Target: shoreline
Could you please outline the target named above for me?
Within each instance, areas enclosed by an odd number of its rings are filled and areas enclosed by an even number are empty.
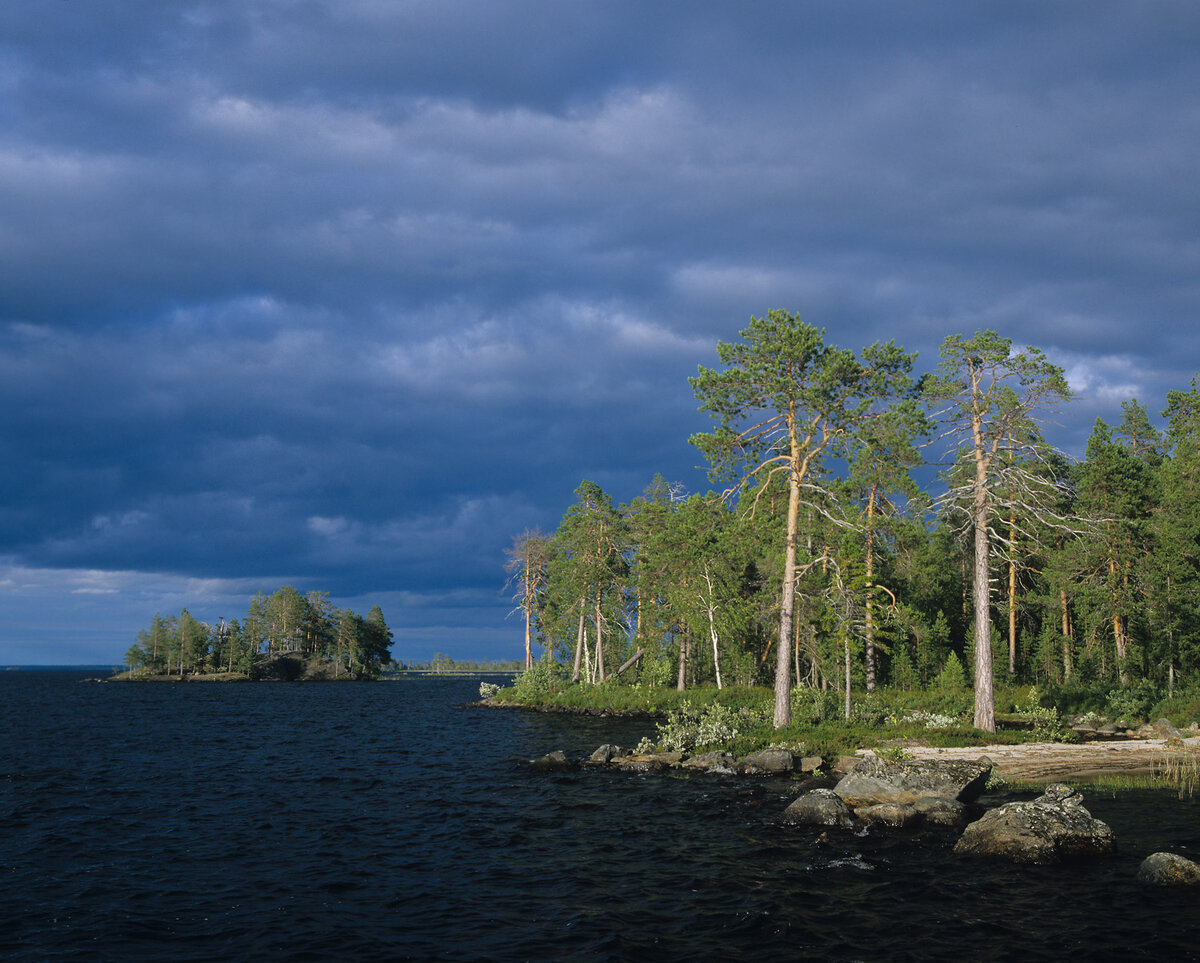
[[[1088,782],[1116,776],[1154,776],[1160,773],[1173,749],[1195,755],[1199,747],[1190,741],[1183,743],[1166,739],[1130,739],[1072,744],[1056,743],[995,744],[984,746],[945,748],[920,746],[904,747],[908,758],[953,761],[974,761],[984,757],[992,763],[994,772],[1006,781],[1043,783],[1063,781]],[[864,755],[872,750],[862,750],[858,755]]]

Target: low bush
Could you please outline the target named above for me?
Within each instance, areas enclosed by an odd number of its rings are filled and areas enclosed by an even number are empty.
[[[1174,725],[1182,729],[1187,727],[1193,722],[1200,722],[1200,690],[1191,689],[1160,700],[1152,706],[1147,717],[1151,722],[1164,717]]]

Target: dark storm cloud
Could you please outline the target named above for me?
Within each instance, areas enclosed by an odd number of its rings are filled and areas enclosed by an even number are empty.
[[[1200,80],[1193,65],[1200,20],[1191,3],[773,5],[495,2],[8,2],[0,10],[0,397],[10,415],[0,429],[6,472],[0,480],[0,587],[16,628],[0,637],[15,661],[37,661],[46,637],[24,613],[59,589],[64,639],[86,622],[112,659],[149,615],[195,601],[234,615],[237,598],[287,579],[349,599],[388,598],[404,656],[455,650],[455,632],[489,646],[505,636],[499,556],[508,537],[528,526],[552,527],[585,476],[628,500],[659,470],[693,488],[705,484],[685,439],[703,426],[685,380],[749,319],[776,306],[798,311],[847,348],[893,337],[932,365],[943,336],[987,326],[1050,351],[1083,399],[1062,415],[1061,444],[1078,449],[1097,414],[1112,419],[1134,394],[1156,409],[1197,367],[1198,209],[1192,184],[1200,140]]]

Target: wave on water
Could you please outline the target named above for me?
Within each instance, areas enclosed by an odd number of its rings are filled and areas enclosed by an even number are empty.
[[[1086,794],[1089,810],[1115,827],[1121,846],[1115,859],[1036,870],[955,858],[949,831],[821,833],[779,824],[792,790],[788,782],[707,775],[661,776],[598,770],[533,772],[523,763],[555,748],[580,757],[604,742],[632,745],[652,727],[646,722],[472,708],[477,679],[427,679],[366,684],[180,685],[79,685],[80,673],[22,671],[0,675],[0,922],[0,957],[18,960],[408,959],[429,960],[829,960],[1200,959],[1200,926],[1187,891],[1140,891],[1133,877],[1142,856],[1159,849],[1200,854],[1200,808],[1169,793]]]

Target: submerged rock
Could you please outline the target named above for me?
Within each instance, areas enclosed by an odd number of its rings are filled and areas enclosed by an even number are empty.
[[[967,821],[967,806],[959,801],[942,797],[927,796],[919,799],[913,804],[913,808],[921,815],[927,824],[946,827],[960,827],[965,825]]]
[[[1148,856],[1139,867],[1137,874],[1137,881],[1144,884],[1164,886],[1191,885],[1200,885],[1200,865],[1190,860],[1172,853],[1160,852]]]
[[[853,812],[843,799],[830,789],[816,789],[799,797],[787,807],[782,816],[783,822],[794,825],[813,825],[847,827],[853,824]]]
[[[1049,785],[1041,797],[1027,802],[1010,803],[989,811],[977,821],[968,825],[954,848],[955,853],[978,856],[991,856],[1028,864],[1044,864],[1057,862],[1066,857],[1112,854],[1115,850],[1115,836],[1108,825],[1092,816],[1082,805],[1083,799],[1076,791],[1063,784]]]
[[[921,798],[934,797],[970,803],[982,793],[992,768],[991,762],[944,761],[940,760],[910,760],[892,762],[876,758],[865,758],[837,784],[834,791],[854,808],[884,803],[893,803],[912,806]]]
[[[541,771],[566,771],[574,768],[574,763],[559,749],[529,762],[530,768]]]
[[[859,807],[854,810],[855,817],[866,825],[881,825],[897,828],[908,827],[921,822],[923,818],[921,813],[915,807],[893,803],[882,803],[868,806]]]

